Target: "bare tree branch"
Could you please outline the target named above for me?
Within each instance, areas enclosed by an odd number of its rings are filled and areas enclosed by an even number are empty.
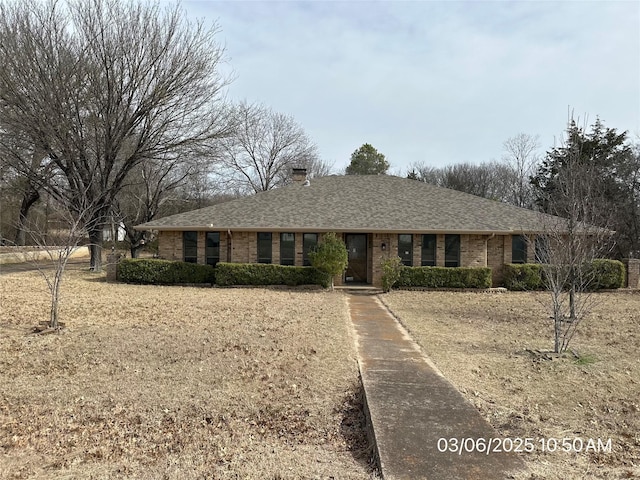
[[[321,170],[316,147],[292,117],[275,112],[261,105],[242,103],[235,109],[236,127],[234,134],[222,142],[222,151],[219,157],[220,164],[217,174],[227,189],[244,193],[251,193],[269,190],[285,184],[290,178],[292,168],[314,166],[319,173]]]
[[[0,128],[8,135],[25,140],[44,152],[64,177],[66,181],[42,184],[52,196],[85,214],[92,246],[91,265],[97,271],[101,266],[102,230],[116,196],[125,183],[128,173],[145,159],[161,160],[179,151],[195,150],[208,140],[225,135],[229,127],[225,110],[221,104],[221,91],[227,82],[218,73],[224,50],[215,42],[217,28],[189,22],[180,6],[161,10],[159,3],[137,3],[114,0],[71,1],[64,2],[0,4],[0,107],[2,111]],[[19,166],[28,175],[33,176],[31,166],[24,163]]]
[[[603,257],[610,251],[612,231],[602,224],[604,216],[598,205],[602,195],[601,184],[593,181],[597,168],[596,162],[583,158],[583,142],[579,141],[582,131],[571,118],[564,145],[548,154],[562,160],[562,165],[554,171],[553,188],[546,189],[545,200],[547,212],[565,219],[549,221],[551,217],[541,214],[546,230],[535,245],[537,258],[541,262],[544,273],[544,280],[550,293],[550,299],[554,329],[554,352],[559,353],[566,351],[581,322],[588,316],[597,299],[592,295],[596,279],[592,265],[594,260]]]
[[[523,133],[517,135],[506,140],[503,145],[504,149],[503,161],[510,170],[510,176],[512,177],[509,182],[510,189],[508,202],[514,205],[525,208],[532,208],[534,205],[534,201],[530,179],[534,175],[536,166],[539,160],[538,151],[540,147],[539,140],[539,136],[533,136]]]
[[[87,236],[87,229],[93,227],[86,219],[92,210],[91,206],[87,206],[87,211],[83,212],[77,207],[72,208],[64,204],[57,204],[56,208],[55,221],[56,228],[52,231],[45,225],[44,229],[33,221],[25,222],[24,228],[29,235],[33,244],[39,247],[38,251],[25,253],[26,258],[31,257],[31,262],[35,265],[47,284],[50,297],[50,313],[47,326],[50,331],[55,331],[59,329],[59,309],[62,296],[61,291],[64,274],[70,258]],[[42,259],[39,254],[43,252],[47,255]]]

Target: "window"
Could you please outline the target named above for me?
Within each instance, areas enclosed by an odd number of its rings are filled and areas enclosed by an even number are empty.
[[[550,261],[549,238],[546,236],[536,236],[535,241],[535,258],[537,263],[549,263]]]
[[[517,264],[522,264],[527,263],[527,240],[525,236],[521,235],[513,235],[512,238],[512,263]]]
[[[413,262],[413,239],[411,234],[398,234],[398,255],[401,259],[403,265],[408,266],[412,266]]]
[[[295,233],[280,233],[280,265],[295,265]]]
[[[460,235],[454,234],[446,234],[445,237],[445,267],[456,267],[460,266]]]
[[[434,234],[422,234],[421,265],[424,266],[436,266],[436,254],[437,236]]]
[[[206,250],[205,254],[206,258],[206,262],[208,265],[215,266],[220,260],[220,232],[207,232],[206,235],[206,244],[205,242]]]
[[[194,231],[183,231],[183,258],[184,262],[197,263],[197,242],[198,232]]]
[[[315,249],[318,243],[318,234],[314,233],[303,233],[303,266],[310,266],[311,264],[308,254]]]
[[[258,263],[272,263],[272,234],[269,232],[259,232],[257,235],[257,243]]]

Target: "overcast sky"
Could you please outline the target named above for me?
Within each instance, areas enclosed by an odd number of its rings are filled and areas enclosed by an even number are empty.
[[[351,153],[364,143],[370,143],[387,157],[393,173],[405,172],[413,161],[440,166],[468,161],[476,163],[502,158],[504,140],[521,132],[540,136],[541,153],[553,146],[565,128],[569,106],[582,121],[586,116],[591,124],[598,115],[608,126],[640,136],[640,1],[520,1],[441,1],[337,2],[329,1],[281,2],[259,1],[230,2],[201,0],[182,2],[190,17],[219,23],[219,41],[226,46],[227,66],[236,78],[227,89],[229,99],[262,103],[276,111],[293,116],[317,145],[322,158],[339,170],[347,166]]]

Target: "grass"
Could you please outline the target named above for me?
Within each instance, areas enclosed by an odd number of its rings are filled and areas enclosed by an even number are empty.
[[[518,293],[496,294],[397,291],[383,297],[384,301],[399,318],[442,372],[479,410],[502,437],[545,439],[580,438],[586,443],[590,439],[612,440],[612,452],[542,452],[539,447],[534,453],[521,454],[529,467],[528,479],[595,479],[640,478],[640,360],[638,348],[640,344],[640,294],[624,292],[597,294],[597,304],[592,313],[581,325],[570,347],[578,353],[577,362],[572,353],[563,357],[530,355],[532,351],[548,351],[553,348],[552,324],[544,303],[547,298],[545,293]]]
[[[0,478],[70,479],[75,478],[366,479],[375,477],[369,463],[371,452],[363,431],[362,398],[343,295],[321,292],[163,287],[105,284],[104,277],[70,270],[63,285],[62,319],[68,327],[63,334],[33,335],[28,332],[48,315],[47,289],[39,274],[24,272],[0,276]],[[536,452],[521,454],[529,466],[528,480],[640,478],[640,356],[640,295],[636,293],[600,293],[593,313],[581,326],[570,347],[578,354],[561,357],[530,354],[553,348],[552,329],[543,293],[486,294],[437,292],[393,292],[382,297],[440,369],[496,429],[498,435],[511,438],[611,440],[613,452]]]
[[[585,365],[590,365],[596,363],[598,360],[596,356],[591,354],[582,354],[584,355],[579,355],[575,362],[578,365],[584,366]]]
[[[45,478],[285,479],[316,478],[367,479],[373,475],[369,462],[370,450],[363,430],[362,401],[353,345],[343,295],[323,292],[297,292],[256,289],[217,289],[139,286],[104,283],[104,277],[72,270],[64,280],[61,319],[68,326],[63,334],[33,335],[28,331],[48,314],[47,289],[37,273],[16,273],[0,276],[0,479]]]

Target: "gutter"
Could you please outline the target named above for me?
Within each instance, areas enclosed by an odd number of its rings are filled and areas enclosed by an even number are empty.
[[[528,231],[524,232],[520,229],[514,230],[478,230],[434,229],[396,229],[358,228],[337,228],[315,227],[239,227],[234,227],[222,226],[218,227],[198,225],[170,226],[162,226],[161,225],[144,227],[140,226],[134,226],[134,230],[145,231],[206,231],[249,232],[286,232],[321,233],[333,232],[338,233],[364,233],[387,234],[441,234],[445,233],[456,234],[485,235],[491,235],[491,239],[497,235],[509,235],[527,233],[531,234],[544,233],[540,231]]]

